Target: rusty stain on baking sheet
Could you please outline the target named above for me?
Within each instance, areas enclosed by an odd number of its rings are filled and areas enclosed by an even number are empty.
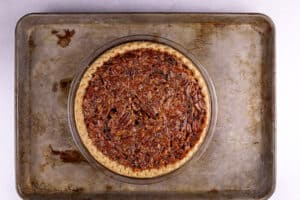
[[[34,191],[38,191],[42,190],[45,193],[50,192],[48,191],[55,192],[60,192],[61,189],[58,189],[57,186],[49,184],[43,183],[45,182],[39,182],[34,176],[30,182],[31,184],[31,189],[34,193]],[[77,186],[70,184],[68,184],[64,186],[63,190],[67,192],[81,193],[84,192],[85,189],[82,187]]]
[[[71,78],[67,78],[61,79],[58,83],[57,81],[52,84],[52,88],[51,91],[55,93],[60,89],[60,92],[58,96],[58,100],[64,107],[67,103],[67,100],[71,83],[73,79],[72,76]]]
[[[219,193],[219,191],[218,190],[213,188],[213,190],[212,188],[209,192],[208,190],[208,193],[215,194]]]
[[[75,150],[63,150],[65,151],[54,150],[52,146],[50,144],[49,147],[51,151],[52,154],[55,155],[59,156],[60,160],[66,163],[74,163],[87,162],[84,157],[83,157],[79,151]]]
[[[106,185],[105,186],[105,190],[107,191],[111,191],[113,188],[113,186],[108,184]]]
[[[42,182],[38,182],[35,178],[32,178],[31,182],[30,180],[31,186],[31,190],[34,191],[39,191],[41,190],[45,192],[49,190],[52,190],[58,192],[58,190],[54,188],[50,187],[48,187],[50,186]]]
[[[68,185],[66,189],[73,192],[78,193],[80,193],[84,191],[84,188],[83,187],[79,187],[71,185]]]
[[[200,26],[202,27],[197,27],[197,29],[198,29],[196,33],[197,37],[196,37],[194,42],[188,47],[188,50],[193,51],[195,51],[201,53],[203,56],[208,55],[208,50],[207,45],[211,45],[211,38],[216,30],[214,24],[204,24]]]
[[[55,35],[58,38],[57,43],[57,44],[63,48],[67,47],[70,44],[72,36],[75,34],[75,30],[64,29],[63,32],[65,33],[61,33],[61,32],[56,30],[52,30],[51,33]]]
[[[208,194],[208,196],[215,196],[213,197],[218,196],[219,192],[219,190],[218,190],[214,188],[207,192]]]
[[[59,81],[59,83],[60,89],[65,93],[69,93],[70,86],[73,79],[74,78],[65,78]]]
[[[46,168],[50,167],[52,168],[63,165],[65,163],[75,163],[73,164],[85,163],[87,162],[83,156],[81,155],[79,151],[71,149],[67,150],[55,150],[50,143],[46,148],[43,153],[44,158],[44,162],[39,165],[39,168],[41,172],[44,172]]]
[[[70,78],[66,78],[62,79],[58,82],[55,82],[52,86],[52,91],[55,92],[56,92],[59,87],[60,91],[60,92],[58,96],[58,100],[62,106],[66,106],[67,105],[67,101],[69,93],[69,90],[73,79],[72,77]]]

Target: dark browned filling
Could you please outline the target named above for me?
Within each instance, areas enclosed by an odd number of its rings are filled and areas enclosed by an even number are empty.
[[[113,160],[134,170],[140,170],[158,168],[177,161],[183,159],[188,152],[198,141],[204,127],[204,123],[207,119],[206,107],[203,94],[197,80],[193,77],[193,73],[174,55],[156,50],[148,49],[140,49],[136,50],[132,50],[112,58],[99,67],[92,77],[86,90],[82,106],[89,136],[100,151]]]

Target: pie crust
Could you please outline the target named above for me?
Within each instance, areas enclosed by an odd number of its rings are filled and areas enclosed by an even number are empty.
[[[171,172],[179,168],[187,162],[195,153],[199,148],[205,139],[210,121],[211,111],[211,101],[207,85],[199,70],[191,60],[178,51],[171,47],[163,44],[145,41],[136,41],[134,42],[128,42],[112,48],[102,54],[87,68],[82,77],[76,92],[74,104],[74,115],[76,127],[79,135],[83,144],[94,159],[103,166],[111,171],[124,176],[136,178],[151,178],[160,176]],[[85,93],[91,79],[96,70],[104,64],[108,60],[118,55],[137,49],[153,49],[162,52],[166,52],[174,56],[188,67],[193,73],[193,76],[198,82],[202,92],[206,107],[206,118],[202,125],[204,125],[199,139],[195,145],[189,150],[183,159],[177,161],[158,168],[154,168],[142,170],[135,170],[130,167],[121,164],[117,161],[111,159],[105,155],[94,145],[92,140],[88,135],[87,127],[84,120],[84,115],[82,106]]]

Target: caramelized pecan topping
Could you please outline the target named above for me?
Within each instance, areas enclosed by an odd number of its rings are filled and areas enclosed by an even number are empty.
[[[184,158],[187,153],[198,141],[204,127],[204,123],[207,117],[205,101],[199,85],[192,72],[175,56],[168,53],[150,49],[139,49],[129,51],[123,54],[118,55],[110,59],[97,69],[89,83],[84,97],[82,106],[85,120],[89,136],[100,151],[111,159],[116,161],[123,165],[130,167],[134,170],[140,170],[158,168],[177,161]]]

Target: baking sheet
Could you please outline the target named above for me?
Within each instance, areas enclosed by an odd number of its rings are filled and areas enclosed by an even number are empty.
[[[140,199],[255,199],[266,198],[273,193],[275,182],[275,115],[274,26],[268,17],[260,14],[203,14],[199,13],[185,14],[174,13],[164,14],[153,13],[145,14],[130,13],[114,14],[31,14],[24,17],[18,22],[16,30],[16,166],[17,191],[25,198],[63,198],[90,199],[97,198],[120,199],[129,197]],[[177,42],[193,53],[207,70],[215,85],[218,101],[218,119],[213,139],[205,154],[198,162],[194,162],[181,173],[162,182],[148,185],[137,185],[120,182],[107,176],[87,163],[75,147],[67,123],[67,100],[70,84],[78,69],[79,63],[103,44],[117,38],[137,34],[156,35]]]

